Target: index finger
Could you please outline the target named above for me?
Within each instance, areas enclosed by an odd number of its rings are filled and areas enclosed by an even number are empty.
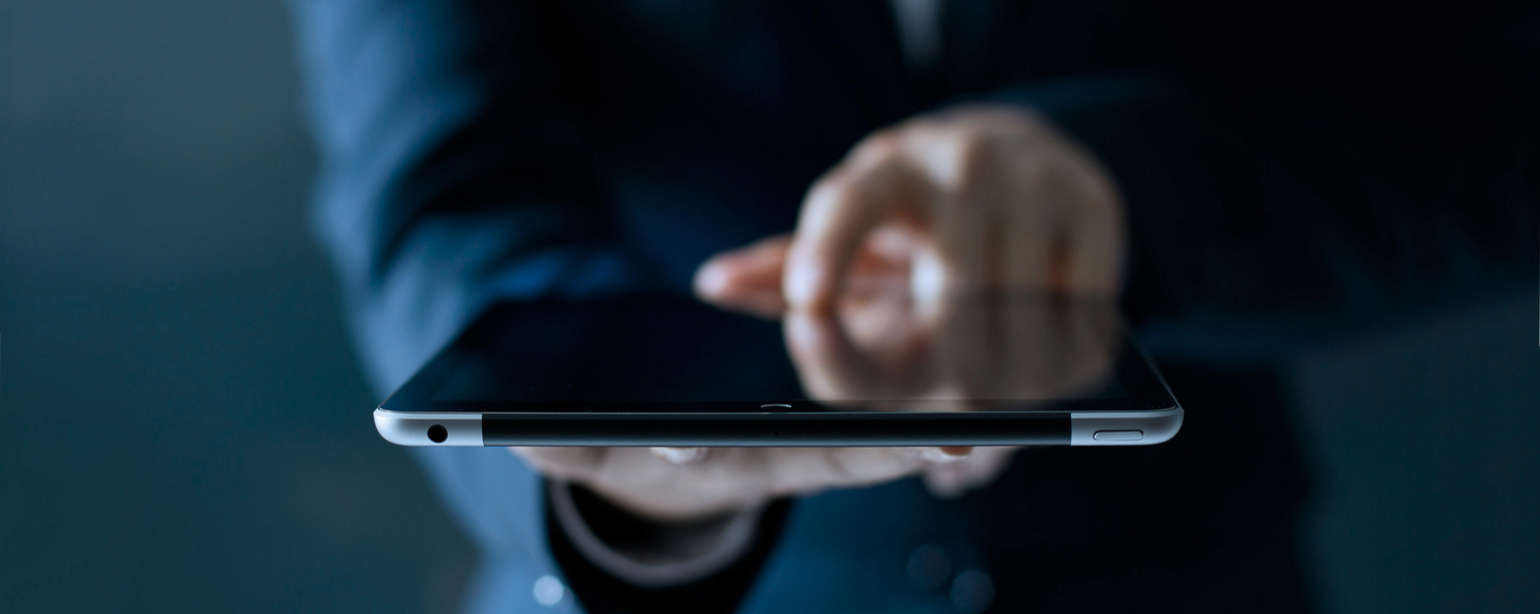
[[[868,233],[888,217],[903,209],[918,207],[932,190],[917,169],[904,158],[895,155],[855,171],[841,169],[815,184],[804,203],[797,229],[786,257],[784,292],[789,307],[805,309],[825,309],[831,306],[858,251]]]

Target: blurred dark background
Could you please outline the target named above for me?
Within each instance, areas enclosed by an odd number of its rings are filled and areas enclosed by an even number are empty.
[[[315,158],[305,134],[286,11],[280,2],[213,3],[188,0],[6,0],[0,4],[0,450],[0,612],[398,612],[450,612],[474,562],[475,550],[446,516],[408,454],[379,440],[368,416],[376,400],[360,378],[328,269],[307,228],[305,209]],[[1535,287],[1521,287],[1389,322],[1357,338],[1299,356],[1290,369],[1295,424],[1309,461],[1312,497],[1301,544],[1313,591],[1324,612],[1540,612],[1540,453],[1531,438],[1540,431],[1540,335]]]
[[[329,269],[309,232],[305,212],[315,159],[304,128],[286,8],[276,0],[243,2],[72,0],[3,0],[3,189],[0,198],[0,612],[442,612],[452,610],[475,556],[408,455],[379,439],[369,416],[375,402],[355,364]]]

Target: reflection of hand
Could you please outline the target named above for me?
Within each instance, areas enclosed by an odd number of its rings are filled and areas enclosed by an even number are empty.
[[[580,483],[631,512],[660,521],[687,521],[750,508],[778,497],[813,493],[831,488],[862,486],[889,481],[928,467],[950,465],[960,457],[934,448],[667,448],[649,450],[645,448],[527,447],[511,449],[545,476]],[[967,467],[957,467],[945,476],[946,485],[965,484],[970,474]]]
[[[967,295],[944,298],[931,314],[918,314],[905,293],[842,298],[836,312],[794,309],[785,314],[786,341],[804,388],[813,399],[877,410],[967,411],[1009,408],[1010,402],[1071,397],[1104,380],[1111,370],[1113,356],[1108,345],[1115,319],[1107,301],[1053,297],[998,295]],[[952,496],[991,482],[1008,463],[1013,448],[980,448],[961,462],[928,468],[923,472],[927,485],[939,496]],[[903,399],[903,404],[883,403],[880,399]]]
[[[768,239],[745,249],[717,255],[698,271],[695,288],[709,303],[774,316],[788,304],[806,308],[829,308],[846,282],[864,268],[885,267],[902,273],[918,301],[958,291],[1007,289],[1014,291],[1056,291],[1079,295],[1113,296],[1118,288],[1125,240],[1123,206],[1114,183],[1094,158],[1079,145],[1032,114],[1008,107],[966,107],[920,117],[874,134],[856,146],[847,158],[815,183],[804,201],[795,237]],[[783,287],[784,294],[766,292],[768,281]]]
[[[919,408],[911,400],[925,400],[925,411],[1005,410],[1012,402],[1072,397],[1105,380],[1112,367],[1115,319],[1112,307],[1105,299],[1013,294],[950,294],[921,312],[905,293],[843,297],[834,311],[793,309],[784,318],[787,345],[804,387],[813,399],[838,404],[855,404],[874,399],[906,399],[904,406]],[[893,409],[879,403],[871,409]]]

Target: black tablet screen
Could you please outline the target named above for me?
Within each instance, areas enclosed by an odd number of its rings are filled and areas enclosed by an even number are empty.
[[[864,304],[791,322],[773,321],[722,311],[682,297],[643,296],[576,302],[543,302],[503,305],[489,312],[387,402],[387,408],[414,411],[586,412],[647,411],[927,411],[1073,409],[1150,409],[1165,405],[1169,398],[1129,344],[1109,307],[1041,297],[961,297],[944,306]]]

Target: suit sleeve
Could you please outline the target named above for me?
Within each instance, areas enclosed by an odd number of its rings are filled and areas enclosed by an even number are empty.
[[[604,197],[604,165],[615,146],[607,140],[602,107],[584,81],[595,78],[585,56],[560,39],[564,14],[553,4],[466,0],[292,0],[311,120],[323,156],[313,221],[339,275],[361,357],[377,392],[388,394],[493,302],[553,296],[575,298],[657,289],[653,269],[618,241]],[[732,609],[764,559],[783,520],[786,501],[742,518],[741,542],[685,586],[639,587],[617,579],[583,558],[562,526],[545,524],[544,481],[503,449],[415,449],[446,505],[481,547],[486,562],[468,597],[470,611],[536,608],[539,599],[572,599],[550,583],[565,581],[589,610],[631,609],[638,604],[686,598],[705,610]],[[612,510],[605,525],[626,521],[624,512]]]
[[[594,127],[600,113],[583,92],[588,70],[579,54],[569,53],[557,38],[556,11],[540,4],[463,0],[292,0],[307,87],[309,112],[321,151],[323,172],[315,195],[314,224],[338,271],[367,369],[378,391],[391,391],[492,301],[553,295],[586,296],[644,288],[651,278],[645,264],[618,245],[602,196],[601,171],[609,145]]]

